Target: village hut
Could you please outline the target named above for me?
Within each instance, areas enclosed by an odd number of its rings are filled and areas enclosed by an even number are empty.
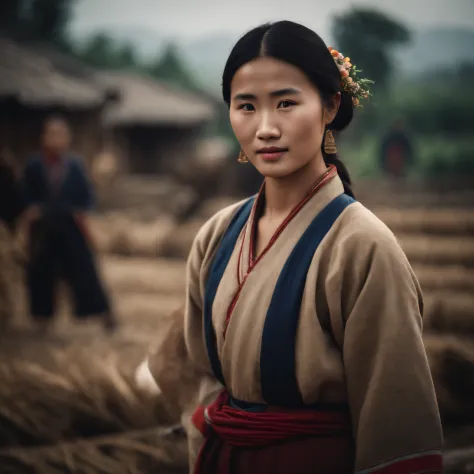
[[[217,116],[214,104],[201,95],[183,90],[149,77],[130,72],[106,72],[98,74],[99,80],[106,86],[116,88],[122,98],[104,112],[104,124],[108,132],[108,142],[113,144],[115,149],[120,151],[121,161],[126,171],[132,174],[153,175],[171,171],[180,160],[190,161],[196,158],[199,148],[199,143],[207,125]]]
[[[61,114],[69,121],[74,132],[74,149],[83,156],[89,163],[102,147],[102,112],[106,105],[116,98],[115,92],[105,87],[97,81],[92,73],[73,59],[48,47],[35,44],[19,43],[7,38],[0,38],[0,149],[9,151],[21,165],[28,156],[38,148],[41,128],[44,119],[51,114]]]

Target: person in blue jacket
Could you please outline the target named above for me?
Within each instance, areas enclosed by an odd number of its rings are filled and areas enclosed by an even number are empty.
[[[79,318],[94,316],[101,317],[105,328],[110,331],[116,328],[117,322],[96,266],[86,219],[87,212],[91,210],[94,204],[94,191],[81,158],[70,152],[71,136],[70,127],[64,118],[57,116],[51,116],[44,122],[41,144],[41,150],[29,159],[24,170],[22,181],[26,206],[25,219],[28,224],[29,257],[27,271],[27,283],[31,315],[40,328],[50,328],[55,311],[55,291],[58,280],[62,278],[69,284],[74,300],[75,316]]]

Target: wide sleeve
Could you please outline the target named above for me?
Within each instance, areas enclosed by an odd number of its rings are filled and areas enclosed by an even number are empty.
[[[442,472],[442,432],[437,402],[429,366],[422,338],[422,313],[423,305],[421,289],[404,253],[393,235],[387,231],[376,231],[352,235],[339,249],[335,249],[331,276],[328,280],[327,291],[331,296],[330,306],[331,318],[340,318],[344,327],[342,352],[345,371],[348,399],[352,416],[356,450],[356,473],[396,474],[433,473]]]
[[[184,335],[186,347],[189,357],[196,369],[208,374],[212,374],[204,338],[203,313],[203,306],[205,287],[205,282],[207,277],[209,262],[205,262],[209,249],[211,239],[209,222],[199,231],[194,241],[187,261],[186,278],[185,313],[184,331]]]

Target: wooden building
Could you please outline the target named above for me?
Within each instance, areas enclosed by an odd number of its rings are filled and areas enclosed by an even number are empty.
[[[66,117],[72,126],[74,138],[73,148],[89,162],[100,150],[103,144],[102,125],[102,117],[105,106],[115,98],[115,92],[98,82],[90,70],[81,66],[72,59],[53,50],[35,45],[20,44],[5,38],[0,38],[0,150],[8,150],[22,164],[28,156],[38,149],[42,123],[47,116],[59,113]]]
[[[120,154],[126,171],[136,174],[150,174],[170,171],[180,160],[192,160],[197,152],[199,140],[206,125],[216,117],[216,108],[212,101],[202,96],[182,90],[148,77],[134,73],[122,72],[99,73],[99,79],[105,86],[116,89],[120,95],[120,99],[104,111],[104,125],[108,131],[108,140]]]

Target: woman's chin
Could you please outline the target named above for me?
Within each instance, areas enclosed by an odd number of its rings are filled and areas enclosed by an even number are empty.
[[[278,179],[282,179],[294,173],[295,170],[289,167],[284,163],[279,162],[279,163],[264,164],[260,164],[258,168],[257,168],[260,173],[266,178]]]

